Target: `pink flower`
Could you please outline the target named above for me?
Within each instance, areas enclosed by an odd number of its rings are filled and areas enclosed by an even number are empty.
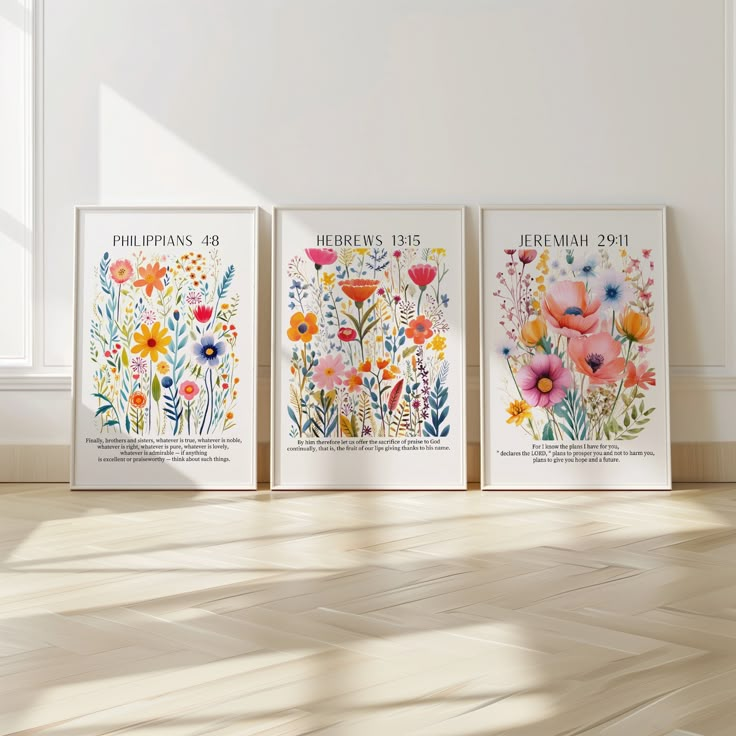
[[[625,366],[625,361],[621,354],[622,345],[606,331],[587,337],[579,337],[571,339],[568,346],[568,353],[578,370],[584,375],[589,377],[591,384],[605,384],[619,381]]]
[[[314,263],[317,270],[323,266],[333,264],[337,259],[337,252],[332,248],[309,248],[304,250],[308,258]]]
[[[314,371],[313,379],[316,385],[321,389],[330,391],[334,389],[336,385],[342,385],[346,366],[343,364],[342,355],[328,355],[320,359],[318,364]]]
[[[561,359],[555,354],[537,354],[532,358],[531,362],[520,369],[517,374],[517,382],[524,398],[531,406],[545,408],[555,405],[563,399],[572,382],[572,376],[569,370],[563,366]]]
[[[408,275],[415,284],[420,287],[425,287],[433,281],[437,273],[437,268],[433,265],[426,263],[417,264],[408,269]]]
[[[181,382],[179,385],[179,394],[187,401],[191,401],[197,396],[200,391],[199,386],[193,381],[186,380]]]
[[[401,251],[399,250],[395,250],[393,253],[393,257],[397,259],[400,259],[401,257]]]
[[[516,249],[504,249],[504,253],[505,253],[510,256],[512,256],[516,251]]]
[[[646,249],[642,251],[643,258],[647,260],[649,260],[651,257],[652,250],[650,249]]]
[[[592,299],[586,290],[585,284],[581,281],[566,281],[555,282],[549,289],[542,304],[542,313],[551,330],[571,338],[592,333],[597,329],[599,322],[599,311],[601,303],[599,299]]]
[[[133,273],[133,268],[129,260],[125,259],[120,259],[111,263],[109,270],[110,276],[117,284],[122,284],[129,280]]]
[[[537,255],[537,250],[530,248],[527,248],[519,250],[518,255],[519,260],[524,264],[527,265],[535,259]]]
[[[649,386],[656,386],[655,371],[650,369],[647,362],[642,362],[637,368],[631,361],[626,368],[626,376],[624,384],[624,388],[630,388],[634,386],[644,390],[648,390]]]

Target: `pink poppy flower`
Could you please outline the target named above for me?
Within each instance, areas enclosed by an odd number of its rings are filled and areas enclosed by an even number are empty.
[[[334,390],[335,386],[342,385],[346,367],[343,362],[341,355],[330,355],[320,358],[319,363],[314,371],[313,379],[316,385],[321,389],[328,390]]]
[[[621,354],[622,345],[607,332],[601,332],[591,336],[574,338],[569,341],[568,352],[570,357],[579,371],[589,377],[591,384],[605,384],[619,381],[625,366],[625,361]]]
[[[601,303],[599,299],[591,299],[586,290],[584,282],[564,280],[556,282],[551,285],[542,303],[542,312],[551,330],[571,338],[589,334],[596,331],[599,323],[599,311]]]
[[[317,270],[323,266],[333,264],[337,259],[337,252],[332,248],[309,248],[304,250],[308,258],[314,263]]]
[[[642,362],[638,367],[630,362],[626,368],[626,376],[624,384],[625,389],[635,386],[643,390],[648,390],[649,386],[656,386],[655,371],[650,369],[647,362]]]
[[[569,370],[563,366],[561,359],[555,354],[537,354],[532,358],[531,362],[520,369],[517,374],[517,382],[524,398],[531,406],[545,408],[552,406],[562,401],[568,388],[572,383],[572,376]]]

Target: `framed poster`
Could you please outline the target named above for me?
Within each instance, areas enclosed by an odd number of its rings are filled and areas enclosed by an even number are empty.
[[[275,208],[273,222],[272,488],[277,489],[466,489],[465,416],[464,273],[464,207],[411,207],[303,207]]]
[[[671,489],[668,378],[666,263],[666,212],[664,207],[519,207],[483,207],[480,212],[482,344],[482,487],[488,489]]]
[[[75,326],[71,484],[73,489],[249,489],[256,488],[256,362],[258,209],[252,208],[208,207],[196,208],[110,207],[79,207],[76,211]]]

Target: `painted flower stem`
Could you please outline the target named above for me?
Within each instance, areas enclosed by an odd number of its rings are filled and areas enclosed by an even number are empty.
[[[621,393],[624,381],[624,377],[623,374],[620,380],[617,393],[610,413],[608,419],[608,423],[613,418],[617,403]],[[624,368],[624,373],[629,362],[631,350],[632,342],[633,341],[629,340]]]
[[[206,397],[206,401],[205,410],[203,414],[202,419],[199,430],[200,435],[204,433],[204,429],[207,417],[210,410],[211,399],[210,386],[208,382],[208,377],[211,372],[211,368],[208,368],[205,374],[204,382],[207,396]]]
[[[518,393],[521,400],[524,401],[524,398],[519,387],[512,369],[510,363],[510,359],[507,357],[506,359],[507,365],[513,381]],[[531,419],[526,419],[529,425],[533,435],[534,439],[539,439]]]

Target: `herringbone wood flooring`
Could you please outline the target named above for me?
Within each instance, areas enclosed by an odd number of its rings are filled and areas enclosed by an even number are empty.
[[[64,485],[12,485],[0,487],[0,725],[1,734],[219,736],[320,734],[334,736],[431,734],[439,736],[659,736],[679,730],[710,736],[736,735],[736,486],[681,490],[673,494],[531,493],[520,494],[406,493],[244,494],[234,493],[69,493]]]

